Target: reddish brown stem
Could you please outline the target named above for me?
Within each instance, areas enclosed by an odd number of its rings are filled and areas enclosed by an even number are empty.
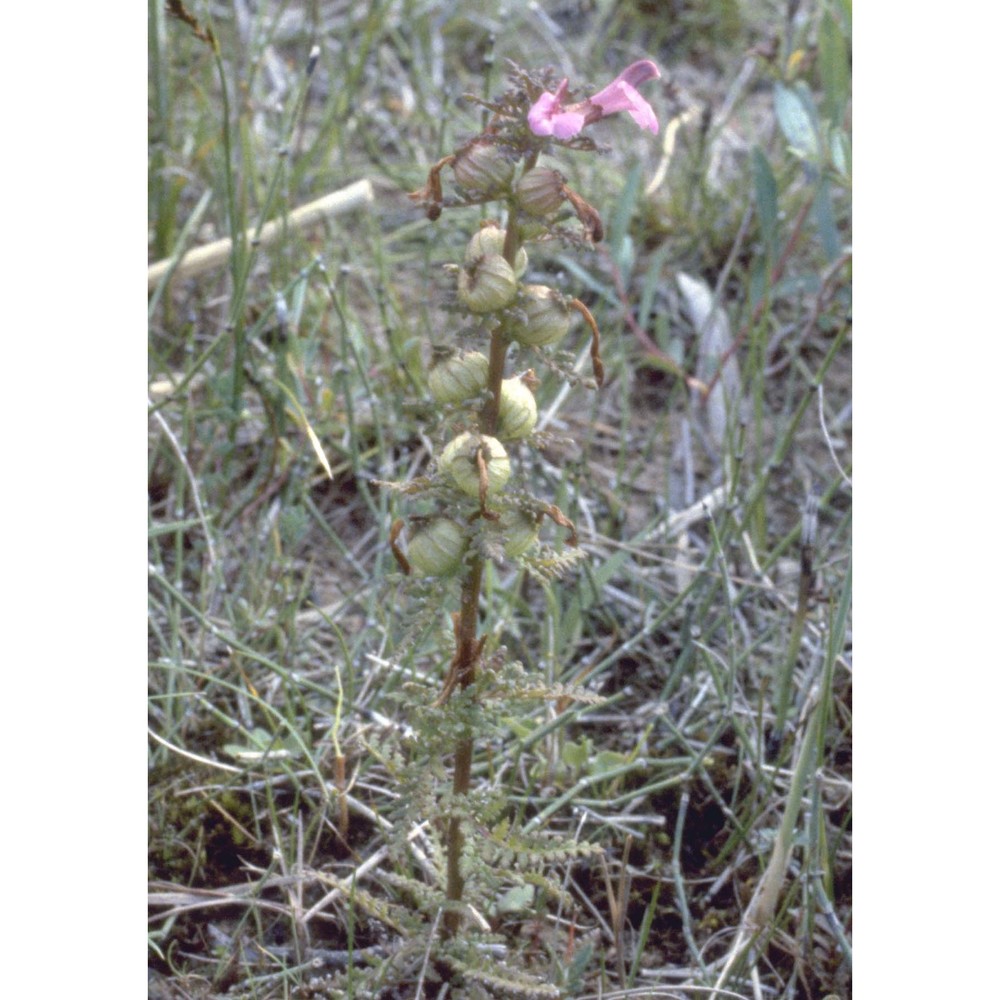
[[[459,687],[462,691],[474,682],[477,661],[483,645],[476,638],[479,596],[483,566],[482,558],[476,557],[462,586],[462,601],[457,626],[458,651],[453,666]],[[464,841],[461,818],[454,815],[449,819],[446,838],[447,854],[447,899],[455,905],[463,899],[464,883],[460,864]],[[473,743],[471,735],[460,739],[456,742],[453,779],[453,796],[467,795],[470,789]],[[443,933],[446,938],[457,933],[461,925],[461,913],[457,908],[444,913]]]
[[[479,599],[484,560],[476,555],[470,566],[462,586],[461,606],[456,627],[457,652],[452,665],[451,687],[464,690],[475,682],[477,664],[485,641],[477,637]],[[461,871],[461,859],[464,843],[461,818],[454,815],[448,821],[446,840],[447,899],[455,907],[444,914],[442,933],[446,938],[454,936],[460,930],[462,918],[458,905],[463,900],[464,880]],[[480,432],[491,436],[495,432],[508,343],[502,324],[492,335],[487,383],[490,397],[480,414]],[[470,789],[473,740],[470,734],[458,740],[455,749],[453,780],[453,796],[467,795]],[[513,267],[520,244],[514,223],[515,206],[511,205],[503,255]]]
[[[491,338],[487,387],[489,397],[480,414],[480,429],[483,434],[494,436],[499,414],[499,403],[508,344],[505,336],[498,329]]]

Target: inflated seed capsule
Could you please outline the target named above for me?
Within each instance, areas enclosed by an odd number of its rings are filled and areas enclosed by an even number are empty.
[[[446,576],[455,572],[461,567],[468,542],[466,531],[458,522],[446,517],[436,517],[422,524],[413,531],[408,544],[406,554],[412,569],[420,576]]]
[[[456,181],[467,190],[484,194],[496,192],[507,188],[513,176],[515,167],[514,157],[510,151],[494,143],[484,142],[476,142],[459,153],[452,164]]]
[[[519,322],[512,327],[511,334],[515,340],[525,345],[542,346],[553,344],[562,339],[568,332],[570,324],[570,312],[562,296],[552,288],[542,285],[524,285],[518,295],[517,306],[526,319],[523,323]]]
[[[444,449],[439,460],[439,467],[450,476],[459,490],[473,497],[479,497],[479,471],[477,461],[477,453],[481,445],[487,473],[487,493],[492,494],[501,491],[511,475],[510,461],[506,451],[500,441],[493,437],[468,433],[463,433],[451,441]]]
[[[517,185],[516,192],[519,207],[528,215],[539,218],[547,216],[558,210],[565,199],[564,189],[565,179],[558,171],[546,169],[535,169],[522,176]]]
[[[501,513],[499,525],[504,538],[504,553],[509,557],[513,558],[521,555],[529,549],[538,538],[540,527],[538,519],[532,515],[519,510],[507,510]]]
[[[497,436],[502,439],[518,439],[530,435],[537,421],[537,405],[531,389],[518,377],[502,380],[496,432]]]
[[[488,254],[467,265],[459,271],[458,284],[458,296],[462,303],[472,312],[481,313],[490,312],[504,308],[512,302],[517,292],[517,280],[510,265],[501,254]]]
[[[481,352],[471,351],[455,351],[445,348],[435,350],[428,375],[428,385],[432,395],[436,401],[443,404],[461,402],[479,395],[486,389],[489,364],[488,360]]]
[[[465,252],[465,263],[472,266],[479,258],[492,254],[502,255],[506,236],[506,230],[494,224],[488,224],[480,229],[471,239]],[[528,257],[524,248],[520,247],[515,257],[514,276],[519,279],[524,273],[528,264]]]

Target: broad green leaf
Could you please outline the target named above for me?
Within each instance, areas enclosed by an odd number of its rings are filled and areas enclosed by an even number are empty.
[[[615,201],[615,205],[607,226],[606,242],[623,274],[630,268],[634,258],[634,248],[625,245],[630,221],[635,210],[641,189],[642,167],[637,163],[630,170],[622,190]]]
[[[518,885],[507,890],[496,902],[496,914],[511,914],[520,912],[530,909],[534,903],[535,889],[532,885]]]
[[[836,128],[831,131],[829,138],[829,144],[830,156],[833,166],[840,176],[839,180],[844,184],[849,187],[851,183],[851,145],[850,138],[842,128]]]
[[[596,754],[593,760],[591,768],[591,773],[598,774],[603,774],[619,768],[631,762],[628,756],[617,751],[603,750]]]
[[[845,32],[847,37],[851,37],[852,31],[852,4],[851,0],[839,0],[838,6],[845,25]]]
[[[775,110],[779,125],[793,153],[801,158],[814,161],[818,159],[820,147],[812,113],[812,101],[803,89],[789,87],[778,82],[775,86]]]
[[[536,727],[525,724],[512,717],[507,717],[503,720],[509,727],[513,733],[517,738],[522,740],[526,739],[534,733]]]
[[[835,125],[841,125],[849,98],[850,76],[847,43],[841,28],[828,9],[822,16],[819,30],[818,47],[819,72],[823,93],[821,105],[822,117]]]
[[[817,226],[818,234],[825,254],[830,262],[841,256],[842,244],[836,224],[836,218],[830,194],[830,183],[828,179],[823,179],[817,189],[812,209],[813,218]]]
[[[582,769],[588,762],[593,750],[593,745],[589,739],[585,738],[579,742],[568,742],[562,747],[561,756],[563,762],[571,768]]]

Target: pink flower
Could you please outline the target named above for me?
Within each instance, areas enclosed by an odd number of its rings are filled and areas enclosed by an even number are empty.
[[[652,108],[636,89],[644,81],[660,78],[660,73],[653,61],[643,60],[631,65],[606,87],[588,99],[568,106],[563,106],[562,102],[568,87],[568,79],[563,79],[555,93],[544,92],[531,107],[526,118],[533,134],[541,136],[551,135],[559,139],[568,139],[578,134],[584,127],[612,114],[626,110],[640,127],[657,134],[659,126]]]

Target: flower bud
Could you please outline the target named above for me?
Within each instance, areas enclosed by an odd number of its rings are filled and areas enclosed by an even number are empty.
[[[468,191],[485,194],[497,193],[507,188],[514,174],[515,161],[510,151],[494,143],[480,141],[474,143],[459,153],[452,164],[456,182]]]
[[[509,263],[500,254],[490,254],[476,260],[459,271],[458,284],[458,297],[471,312],[481,313],[490,312],[504,308],[512,302],[517,292],[517,280]]]
[[[502,380],[496,434],[500,439],[519,439],[530,435],[537,421],[537,405],[531,389],[519,377]]]
[[[455,572],[461,567],[468,542],[468,535],[459,523],[447,517],[436,517],[420,525],[411,535],[406,554],[412,569],[420,576],[446,576]]]
[[[519,207],[528,215],[540,218],[548,216],[558,210],[565,198],[564,187],[565,179],[558,171],[546,169],[535,169],[522,176],[517,185],[516,191]]]
[[[527,285],[522,288],[516,305],[524,315],[526,321],[517,323],[511,331],[513,338],[523,345],[544,346],[556,343],[568,333],[570,322],[570,312],[562,296],[553,289],[542,285]]]
[[[539,535],[540,525],[537,518],[523,511],[515,510],[504,510],[500,517],[500,526],[504,539],[504,554],[511,558],[519,556],[528,550],[535,542]]]
[[[466,265],[472,265],[480,258],[494,254],[502,256],[507,231],[491,223],[482,227],[471,239],[465,252],[465,261]],[[520,278],[524,273],[528,264],[528,257],[524,248],[520,247],[515,257],[514,276]]]
[[[476,396],[485,390],[487,382],[489,363],[484,355],[475,351],[453,351],[447,348],[436,348],[433,356],[428,374],[428,384],[432,395],[436,401],[443,404],[458,403]]]
[[[477,454],[481,448],[487,476],[487,494],[501,491],[511,474],[510,462],[506,450],[498,440],[489,436],[464,433],[454,439],[446,446],[439,459],[439,467],[451,477],[458,489],[471,496],[478,497],[480,484]]]

